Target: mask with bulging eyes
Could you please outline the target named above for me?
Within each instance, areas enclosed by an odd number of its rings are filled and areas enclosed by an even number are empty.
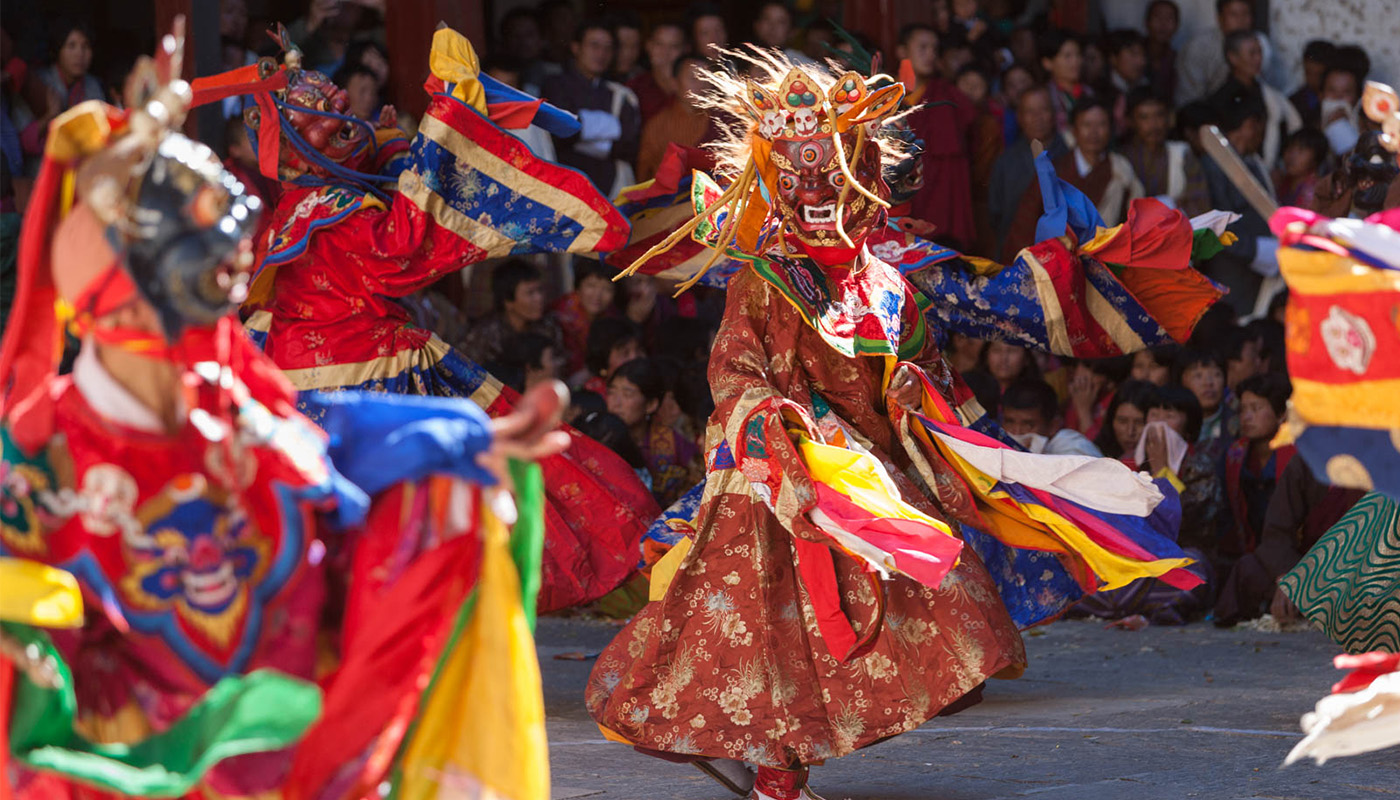
[[[255,230],[262,204],[221,164],[211,149],[176,132],[164,136],[131,192],[130,206],[123,223],[107,228],[107,236],[116,251],[123,254],[124,264],[139,292],[156,309],[164,336],[173,343],[186,327],[211,325],[234,310],[246,296],[246,284],[252,261],[250,237]]]
[[[1382,209],[1391,184],[1400,172],[1395,155],[1384,146],[1380,133],[1375,131],[1365,131],[1346,160],[1346,171],[1353,187],[1352,203],[1358,210],[1368,214],[1377,212]]]
[[[319,71],[297,69],[292,72],[279,110],[288,125],[317,153],[333,163],[355,170],[367,159],[372,148],[370,141],[372,126],[350,116],[346,91]],[[290,181],[303,173],[325,177],[328,173],[324,167],[303,156],[297,147],[290,146],[284,138],[280,151],[279,176]],[[256,132],[261,120],[261,109],[249,106],[244,112],[245,124]],[[276,62],[266,57],[260,64],[261,76],[266,77],[277,69]]]
[[[797,238],[804,243],[821,247],[846,247],[838,231],[838,225],[857,246],[879,221],[883,209],[847,184],[852,177],[877,196],[888,197],[889,191],[881,176],[879,149],[868,142],[861,150],[858,161],[852,164],[857,136],[853,132],[841,136],[849,169],[843,171],[837,152],[836,139],[828,133],[805,138],[781,138],[773,140],[771,158],[777,174],[777,195],[775,204]]]

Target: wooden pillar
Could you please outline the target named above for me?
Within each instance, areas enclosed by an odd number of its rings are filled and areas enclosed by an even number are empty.
[[[479,53],[486,50],[486,24],[483,3],[478,0],[394,0],[385,4],[386,39],[390,64],[389,97],[398,109],[420,118],[426,108],[428,99],[421,87],[428,75],[428,58],[433,34],[440,21],[460,32],[470,40]]]
[[[157,48],[163,36],[170,32],[176,16],[183,15],[186,21],[183,76],[188,81],[199,75],[211,75],[222,71],[219,31],[219,7],[217,2],[194,2],[190,0],[154,0]],[[221,152],[223,145],[224,121],[220,104],[211,104],[196,110],[186,121],[185,133]]]

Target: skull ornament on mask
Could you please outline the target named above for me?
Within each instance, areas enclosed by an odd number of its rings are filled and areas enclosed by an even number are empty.
[[[881,150],[875,139],[880,121],[897,107],[903,91],[898,84],[874,90],[855,72],[840,75],[829,88],[822,88],[815,77],[795,68],[776,86],[748,82],[746,100],[749,114],[757,124],[753,134],[768,141],[767,165],[758,165],[770,184],[771,203],[791,235],[808,248],[856,248],[880,221],[890,193],[881,171]]]

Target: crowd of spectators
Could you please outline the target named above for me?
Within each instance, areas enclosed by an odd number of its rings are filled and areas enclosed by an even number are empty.
[[[1060,177],[1086,194],[1109,226],[1123,222],[1131,200],[1151,196],[1191,217],[1214,208],[1239,213],[1235,243],[1196,267],[1231,291],[1204,319],[1190,344],[1103,362],[1076,362],[953,335],[946,356],[1011,435],[1036,452],[1110,456],[1176,485],[1181,495],[1181,541],[1199,555],[1205,588],[1185,593],[1150,583],[1085,601],[1082,612],[1180,622],[1213,612],[1220,623],[1288,610],[1271,584],[1349,500],[1313,480],[1300,460],[1270,448],[1288,397],[1274,239],[1259,212],[1201,145],[1204,126],[1217,125],[1265,193],[1278,201],[1346,217],[1400,204],[1392,166],[1370,157],[1376,135],[1357,107],[1370,64],[1361,47],[1312,41],[1303,54],[1303,84],[1296,87],[1248,0],[1218,0],[1214,22],[1177,49],[1181,10],[1173,0],[1153,0],[1134,27],[1104,30],[1090,3],[998,0],[931,0],[934,22],[904,26],[879,64],[893,74],[907,61],[913,132],[921,140],[924,187],[902,212],[932,224],[935,238],[964,252],[1007,263],[1033,241],[1043,202],[1031,160],[1044,149]],[[615,272],[595,261],[539,257],[482,264],[414,299],[422,321],[517,391],[548,378],[564,379],[575,389],[571,422],[621,454],[668,504],[702,476],[701,448],[711,407],[705,366],[724,300],[722,290],[699,287],[673,300],[671,284],[648,276],[613,282]],[[679,144],[701,158],[719,128],[695,103],[704,69],[736,64],[724,51],[745,47],[780,51],[798,65],[837,57],[862,70],[880,49],[870,38],[776,0],[755,4],[741,29],[721,7],[698,1],[672,18],[584,17],[570,0],[548,0],[504,13],[480,47],[482,71],[578,115],[582,129],[571,137],[553,137],[535,127],[517,134],[540,155],[579,169],[607,194],[654,176],[668,148]],[[22,210],[25,177],[34,173],[48,120],[78,101],[120,94],[89,74],[95,35],[81,20],[51,23],[49,56],[39,64],[16,57],[11,37],[0,30],[3,67],[3,211]],[[347,91],[352,114],[376,120],[389,90],[382,3],[311,0],[307,13],[287,26],[310,66],[326,72]],[[224,67],[249,64],[269,45],[251,32],[245,0],[221,0]],[[225,103],[227,163],[261,194],[274,195],[278,187],[258,174],[236,98]]]

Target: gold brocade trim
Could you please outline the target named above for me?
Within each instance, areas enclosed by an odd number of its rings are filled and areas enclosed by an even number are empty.
[[[607,230],[607,226],[601,215],[582,200],[509,164],[452,128],[441,120],[427,115],[420,126],[419,134],[433,141],[453,153],[459,161],[465,161],[483,174],[503,185],[508,186],[533,202],[542,204],[576,220],[583,229],[569,246],[568,252],[587,252],[593,250]],[[478,156],[468,160],[468,153]]]
[[[1056,355],[1068,356],[1074,354],[1068,333],[1065,318],[1052,280],[1048,272],[1028,248],[1022,250],[1019,255],[1031,270],[1035,283],[1037,294],[1045,311],[1045,325],[1049,337],[1050,351]]]
[[[1122,313],[1113,306],[1092,284],[1086,282],[1086,303],[1088,310],[1100,327],[1104,329],[1116,346],[1124,353],[1133,353],[1148,348],[1142,339],[1128,324]]]
[[[245,330],[253,332],[264,333],[270,332],[273,317],[270,311],[264,310],[259,310],[252,313],[244,323]]]
[[[1303,422],[1312,426],[1339,426],[1386,430],[1400,429],[1400,403],[1395,402],[1400,396],[1400,379],[1373,380],[1342,384],[1328,383],[1292,376],[1291,404]]]
[[[463,214],[449,204],[442,196],[431,190],[420,177],[407,171],[399,182],[399,194],[411,201],[443,227],[475,246],[482,248],[490,258],[503,257],[511,252],[516,242],[500,232]]]
[[[1400,272],[1373,268],[1357,263],[1350,259],[1324,251],[1308,252],[1292,248],[1283,248],[1278,251],[1280,270],[1291,291],[1296,295],[1320,295],[1400,292]]]
[[[392,378],[411,368],[427,369],[437,365],[452,349],[434,335],[421,347],[360,362],[343,363],[295,369],[284,369],[283,373],[297,390],[333,389],[358,385],[371,381]]]

